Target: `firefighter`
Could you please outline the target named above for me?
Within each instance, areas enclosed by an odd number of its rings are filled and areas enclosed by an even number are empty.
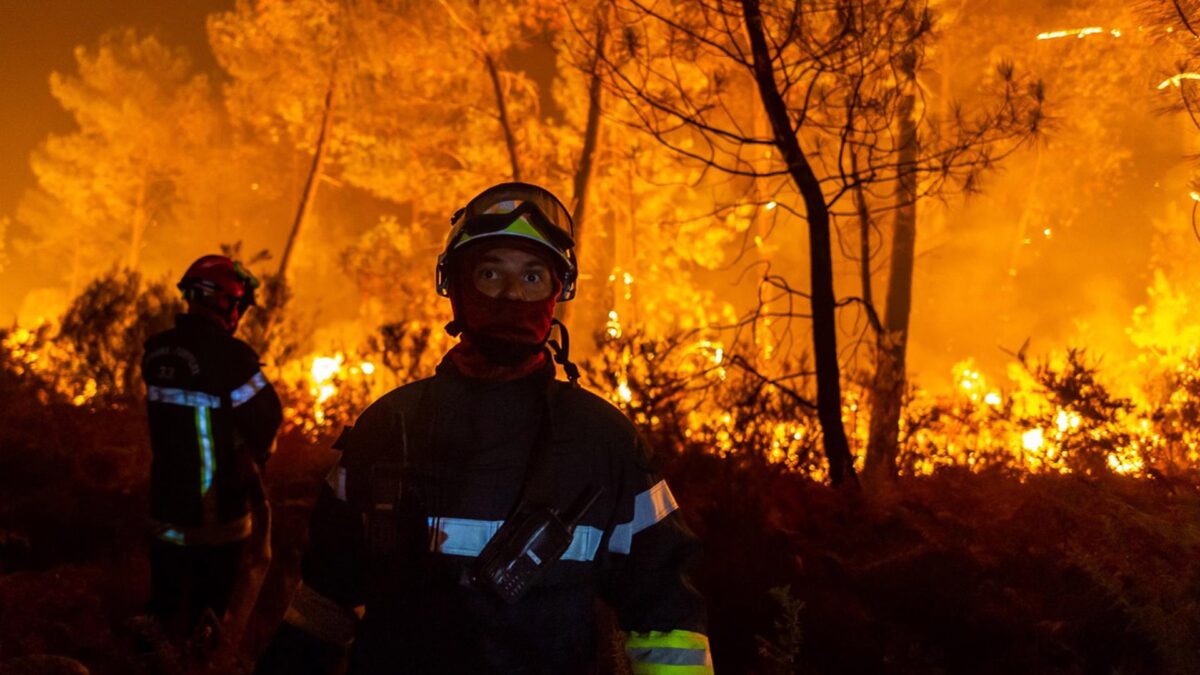
[[[429,378],[400,387],[372,404],[338,442],[342,458],[329,474],[314,511],[300,585],[256,673],[334,673],[346,655],[352,675],[392,673],[586,673],[596,669],[595,599],[607,602],[627,636],[626,653],[635,673],[712,673],[702,600],[684,576],[698,545],[682,523],[669,487],[652,469],[647,448],[626,416],[606,401],[576,385],[578,372],[570,361],[565,329],[559,341],[549,339],[556,303],[575,296],[577,273],[571,218],[559,200],[548,191],[530,184],[504,183],[485,190],[457,212],[437,269],[437,291],[450,299],[455,319],[446,328],[460,339]],[[571,382],[556,380],[554,361],[561,363]]]
[[[147,389],[149,429],[153,454],[150,483],[150,541],[151,593],[148,610],[173,639],[192,637],[204,617],[222,618],[243,572],[243,556],[250,540],[259,556],[270,555],[266,537],[270,517],[261,480],[282,416],[280,401],[261,369],[258,356],[250,346],[233,336],[240,319],[254,302],[258,280],[238,263],[222,255],[206,255],[193,262],[178,285],[187,304],[187,313],[176,316],[176,327],[148,338],[141,370]]]

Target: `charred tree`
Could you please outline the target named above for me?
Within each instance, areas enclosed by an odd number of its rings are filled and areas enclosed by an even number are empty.
[[[772,60],[763,29],[761,11],[758,0],[741,0],[746,31],[751,47],[754,75],[763,105],[771,124],[775,144],[785,161],[789,175],[803,198],[808,223],[813,344],[817,386],[817,404],[825,454],[829,463],[830,478],[834,486],[857,481],[841,415],[840,367],[837,346],[836,305],[833,282],[833,271],[829,209],[819,181],[800,146],[776,81]]]
[[[601,65],[604,59],[607,36],[607,20],[598,10],[594,39],[593,55],[588,65],[588,105],[581,152],[573,177],[573,194],[572,217],[574,225],[575,250],[577,259],[582,259],[583,234],[587,224],[587,200],[595,170],[596,156],[598,151],[603,109]],[[559,319],[565,322],[571,313],[573,303],[565,303],[558,306]]]
[[[327,143],[333,110],[336,85],[336,66],[331,72],[324,98],[321,122],[310,166],[297,210],[280,262],[277,273],[280,283],[286,284],[288,270],[292,255],[302,229],[311,212],[325,163]]]
[[[877,332],[875,369],[871,400],[870,433],[864,467],[865,476],[872,482],[896,476],[900,417],[906,385],[906,355],[909,321],[911,315],[918,193],[915,169],[917,157],[917,127],[915,118],[915,54],[908,53],[902,58],[900,69],[902,91],[898,112],[897,186],[886,307],[882,329]]]
[[[490,53],[484,51],[483,58],[492,85],[497,107],[498,120],[502,129],[510,161],[511,173],[513,181],[521,181],[522,177],[516,140],[508,114],[505,93],[499,74],[495,59]]]
[[[599,139],[602,117],[602,81],[600,67],[604,58],[607,29],[606,21],[600,18],[596,24],[594,55],[590,65],[588,96],[588,107],[581,154],[573,179],[573,219],[575,227],[576,244],[578,249],[585,223],[588,192],[592,178]]]
[[[878,321],[874,308],[872,277],[872,266],[873,258],[870,241],[873,230],[873,220],[868,203],[867,197],[861,181],[856,181],[853,187],[855,213],[859,224],[859,271],[862,299],[865,307],[870,308],[868,315],[873,329],[878,333],[882,328]],[[855,176],[859,175],[859,163],[857,151],[850,153],[851,169]]]
[[[838,308],[852,303],[862,305],[876,334],[898,333],[901,341],[883,352],[893,360],[880,382],[889,381],[894,414],[879,417],[879,425],[891,427],[891,458],[884,466],[895,466],[896,426],[904,389],[903,358],[911,302],[916,206],[926,197],[973,189],[978,175],[1015,150],[1040,127],[1042,94],[1040,85],[1016,78],[1010,64],[1000,65],[994,102],[969,112],[952,105],[950,123],[940,128],[919,116],[921,91],[913,84],[933,35],[931,12],[922,0],[845,0],[824,4],[743,0],[680,5],[628,0],[639,29],[622,31],[622,60],[608,60],[611,88],[629,102],[640,128],[695,167],[750,179],[751,206],[757,206],[756,190],[765,185],[772,195],[770,208],[805,222],[810,270],[807,290],[796,289],[785,277],[770,271],[770,259],[751,263],[764,267],[757,308],[727,328],[769,328],[775,321],[810,321],[814,369],[802,374],[815,378],[815,406],[832,483],[857,483],[849,441],[842,420],[842,362],[866,336],[839,345]],[[871,238],[885,214],[897,211],[897,250],[889,286],[890,330],[873,308]],[[843,255],[857,264],[864,297],[836,297],[833,280],[832,227],[840,222],[856,223],[860,247]],[[752,104],[767,114],[769,133],[742,124],[739,114],[748,105],[735,84],[746,76],[753,80]],[[769,367],[758,372],[779,391],[796,375]],[[787,303],[783,309],[769,308],[762,289]],[[747,205],[742,195],[723,205],[733,211]],[[672,54],[670,67],[662,67],[662,53]],[[808,311],[790,303],[805,301]]]

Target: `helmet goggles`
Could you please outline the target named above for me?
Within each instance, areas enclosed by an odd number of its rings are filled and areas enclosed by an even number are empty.
[[[244,313],[249,307],[256,305],[256,291],[261,285],[259,279],[238,261],[231,261],[219,256],[210,256],[208,260],[202,258],[201,262],[188,271],[177,287],[184,292],[186,299],[190,300],[203,298],[219,304],[228,303],[228,307],[236,306],[240,313]]]
[[[438,290],[441,295],[448,295],[448,280],[444,272],[450,254],[465,245],[491,237],[502,236],[517,237],[535,242],[551,250],[562,264],[561,272],[564,289],[560,300],[570,300],[574,295],[577,264],[574,253],[573,222],[569,212],[555,196],[541,187],[523,183],[504,183],[488,189],[478,195],[451,217],[452,227],[445,250],[439,258]]]
[[[568,262],[566,252],[574,247],[573,223],[564,206],[548,192],[534,186],[509,183],[487,190],[472,200],[457,214],[448,241],[451,250],[482,237],[502,235],[528,238],[548,246]]]

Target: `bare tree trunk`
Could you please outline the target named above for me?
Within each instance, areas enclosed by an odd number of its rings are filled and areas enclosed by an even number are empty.
[[[909,53],[903,60],[901,86],[905,89],[899,105],[899,145],[897,159],[898,182],[886,311],[883,328],[877,338],[877,362],[871,402],[870,433],[864,469],[867,479],[873,482],[893,479],[897,473],[900,414],[906,385],[906,349],[912,301],[912,286],[916,229],[917,178],[914,168],[917,152],[917,131],[914,117],[915,99],[915,57]]]
[[[446,0],[438,0],[440,4],[454,22],[461,27],[478,50],[478,54],[482,57],[492,84],[498,111],[498,117],[504,136],[510,160],[512,180],[521,182],[522,176],[520,169],[518,150],[515,137],[508,114],[505,95],[495,57],[486,47],[486,28],[480,16],[481,0],[474,0],[475,16],[478,25],[473,27],[463,20]]]
[[[503,131],[511,165],[512,180],[517,181],[522,181],[515,138],[508,115],[506,101],[495,60],[491,54],[485,51],[483,57],[492,83],[497,104],[499,121]]]
[[[598,19],[596,31],[594,57],[591,64],[589,76],[589,105],[580,160],[574,175],[574,203],[572,216],[575,228],[576,250],[580,247],[585,220],[588,190],[592,176],[595,156],[597,149],[601,124],[602,100],[600,65],[604,57],[606,34],[606,22]]]
[[[574,175],[573,188],[573,209],[572,218],[574,226],[575,252],[576,258],[581,260],[582,236],[586,225],[588,191],[591,183],[597,150],[602,119],[602,97],[600,70],[600,65],[603,59],[606,37],[606,22],[598,16],[596,29],[594,58],[591,63],[589,77],[589,103],[584,135],[584,141],[579,162]],[[560,304],[559,319],[565,323],[571,311],[571,304]]]
[[[281,285],[286,283],[289,264],[302,228],[310,213],[315,199],[325,160],[328,134],[331,123],[336,77],[336,66],[331,74],[325,96],[321,124],[309,171],[295,218],[286,243],[277,273]]]
[[[761,10],[758,0],[740,0],[752,52],[755,77],[764,108],[771,122],[776,145],[786,163],[790,176],[803,197],[808,225],[810,251],[812,327],[816,373],[818,414],[832,485],[858,484],[841,415],[840,367],[838,358],[829,211],[819,182],[801,149],[785,103],[779,91],[764,31]]]

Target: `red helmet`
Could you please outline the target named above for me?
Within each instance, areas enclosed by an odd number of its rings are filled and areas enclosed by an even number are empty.
[[[198,308],[220,320],[228,330],[233,330],[246,309],[255,304],[255,291],[260,285],[258,279],[238,262],[222,255],[206,255],[196,260],[184,274],[177,286],[183,292],[184,298],[193,308]]]

